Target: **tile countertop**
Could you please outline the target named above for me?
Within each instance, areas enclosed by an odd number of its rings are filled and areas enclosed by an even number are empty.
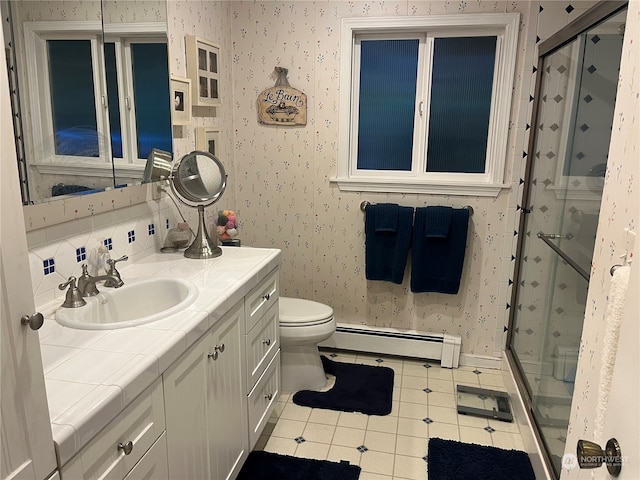
[[[126,286],[127,279],[157,277],[183,278],[192,282],[198,287],[198,296],[194,303],[184,311],[161,320],[140,326],[111,330],[82,330],[65,327],[55,321],[55,311],[61,304],[63,297],[39,309],[45,316],[45,322],[39,332],[48,404],[53,433],[60,464],[65,464],[136,397],[149,386],[223,315],[280,263],[280,250],[243,247],[224,247],[222,256],[207,260],[186,259],[181,253],[152,254],[131,265],[123,264],[119,270]]]

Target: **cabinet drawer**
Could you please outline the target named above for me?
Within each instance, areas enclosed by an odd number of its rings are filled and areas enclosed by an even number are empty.
[[[264,315],[257,323],[257,324],[246,336],[247,372],[247,382],[246,391],[249,393],[267,367],[273,356],[279,348],[278,302],[275,303]]]
[[[277,303],[279,292],[279,269],[275,269],[255,287],[251,291],[245,298],[245,316],[246,326],[245,333],[248,333],[256,324],[268,309],[273,305]]]
[[[122,480],[165,430],[164,405],[161,379],[159,379],[116,417],[112,422],[62,468],[62,480],[89,479],[109,479]],[[133,448],[127,456],[119,445],[132,442]]]
[[[280,392],[280,350],[278,350],[260,379],[248,397],[249,437],[249,450],[252,450],[260,436],[274,408]]]
[[[169,477],[168,472],[166,431],[160,437],[144,455],[140,461],[135,466],[127,475],[124,480],[145,480],[149,479],[158,480],[168,480]]]

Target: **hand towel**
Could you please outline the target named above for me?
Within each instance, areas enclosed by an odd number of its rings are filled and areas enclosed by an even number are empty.
[[[447,238],[450,228],[453,211],[452,207],[435,206],[426,208],[425,228],[424,233],[426,237],[433,238]]]
[[[397,232],[398,215],[399,207],[397,204],[392,204],[379,204],[375,205],[375,232]]]
[[[468,227],[469,211],[465,209],[453,209],[449,231],[447,237],[425,237],[425,225],[428,218],[430,209],[440,207],[423,207],[416,209],[414,225],[411,273],[411,291],[416,293],[423,292],[434,292],[452,294],[458,294],[465,254]]]
[[[392,209],[389,205],[381,204],[379,205],[369,205],[365,211],[365,275],[367,280],[378,280],[401,284],[403,280],[411,238],[413,215],[413,208],[398,206],[393,207],[397,212],[396,231],[376,231],[377,217],[380,212],[387,218],[388,211]]]

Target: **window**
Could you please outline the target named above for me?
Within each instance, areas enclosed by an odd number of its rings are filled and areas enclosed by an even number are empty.
[[[386,18],[362,18],[342,19],[342,30],[339,160],[337,177],[333,179],[342,190],[417,193],[434,193],[496,196],[502,188],[516,52],[519,14],[479,14],[474,15]]]
[[[29,76],[28,87],[35,158],[33,163],[41,172],[77,175],[81,169],[83,175],[111,175],[114,166],[118,175],[129,177],[142,177],[147,156],[153,147],[171,151],[172,134],[171,127],[166,37],[155,31],[154,23],[141,28],[127,24],[118,24],[119,31],[103,35],[101,22],[26,22],[25,27],[25,48],[28,70],[38,74]]]

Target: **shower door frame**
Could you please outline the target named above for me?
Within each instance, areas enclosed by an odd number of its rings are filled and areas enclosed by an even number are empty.
[[[525,410],[533,429],[537,444],[542,454],[547,470],[558,480],[550,456],[540,432],[540,426],[534,415],[534,406],[531,392],[527,383],[522,365],[511,347],[511,343],[515,332],[516,308],[520,286],[521,262],[526,236],[522,234],[525,230],[528,216],[532,211],[529,207],[531,184],[535,159],[534,151],[537,139],[537,126],[540,104],[539,100],[542,88],[543,66],[546,56],[560,49],[575,39],[582,33],[627,7],[629,0],[602,0],[575,20],[538,45],[537,75],[534,91],[535,102],[532,109],[530,125],[531,131],[528,143],[528,157],[524,177],[523,191],[521,203],[522,209],[518,227],[519,237],[516,252],[516,260],[514,268],[507,336],[505,350],[507,360],[515,378],[517,388],[525,406]]]

